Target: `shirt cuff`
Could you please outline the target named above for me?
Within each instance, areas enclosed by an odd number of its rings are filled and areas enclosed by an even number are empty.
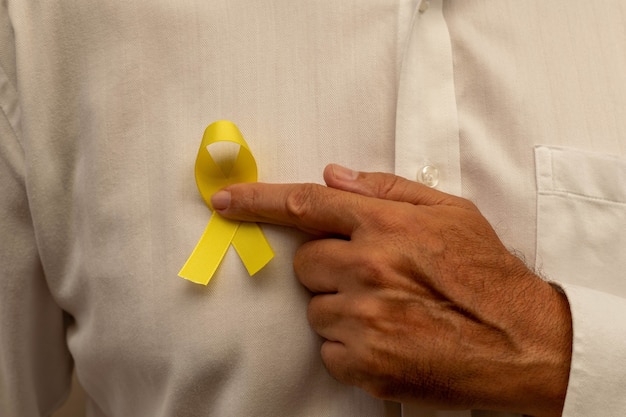
[[[626,396],[623,391],[626,384],[626,299],[609,294],[577,286],[566,285],[561,285],[567,296],[572,314],[573,326],[573,348],[570,375],[563,414],[563,417],[626,416]]]

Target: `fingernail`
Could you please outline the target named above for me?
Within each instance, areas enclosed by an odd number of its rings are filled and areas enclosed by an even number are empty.
[[[336,179],[346,181],[352,181],[358,178],[358,172],[342,166],[333,163],[332,168],[333,175]]]
[[[211,199],[211,203],[214,209],[218,210],[222,210],[228,208],[230,204],[231,198],[231,193],[228,191],[220,190],[212,195]]]

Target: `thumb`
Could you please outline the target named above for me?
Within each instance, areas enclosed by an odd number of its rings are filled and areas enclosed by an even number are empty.
[[[467,206],[466,200],[435,190],[424,185],[392,174],[384,173],[357,172],[336,164],[329,164],[324,171],[324,180],[329,187],[362,195],[382,199],[410,203],[416,205],[436,205]]]

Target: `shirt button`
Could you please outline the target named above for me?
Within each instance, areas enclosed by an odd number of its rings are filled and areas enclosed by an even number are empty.
[[[420,3],[419,8],[419,12],[422,13],[423,13],[429,8],[430,4],[429,0],[422,0]]]
[[[427,186],[428,187],[433,188],[437,186],[439,182],[439,170],[435,167],[431,165],[425,165],[418,173],[418,181]]]

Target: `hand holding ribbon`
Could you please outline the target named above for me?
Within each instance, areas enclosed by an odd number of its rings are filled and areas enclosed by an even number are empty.
[[[195,176],[198,189],[204,201],[213,212],[210,220],[200,240],[178,275],[193,282],[206,285],[214,274],[232,242],[249,274],[253,275],[261,269],[273,258],[274,254],[258,224],[229,220],[222,217],[214,211],[211,202],[211,197],[214,193],[231,184],[257,181],[257,165],[250,149],[236,125],[228,121],[219,121],[211,124],[205,130],[195,163]],[[230,172],[226,175],[212,157],[208,149],[209,145],[222,141],[231,142],[240,146],[236,160]]]

